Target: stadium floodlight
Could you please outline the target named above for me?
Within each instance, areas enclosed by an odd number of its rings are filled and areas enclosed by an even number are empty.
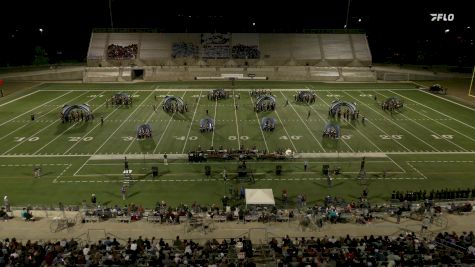
[[[447,29],[443,32],[447,33],[450,32],[450,29]]]
[[[358,22],[361,22],[363,20],[360,18],[359,17]]]
[[[257,24],[254,22],[253,21],[252,26],[255,26]]]
[[[39,28],[39,32],[42,33],[43,33],[44,30],[41,28]]]

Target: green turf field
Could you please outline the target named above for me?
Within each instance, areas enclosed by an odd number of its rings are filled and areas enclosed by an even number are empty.
[[[120,188],[124,179],[122,174],[124,156],[128,157],[135,181],[130,184],[127,202],[142,203],[149,208],[161,199],[173,204],[198,202],[220,204],[220,198],[232,188],[272,188],[278,200],[283,189],[287,189],[292,200],[300,193],[306,194],[310,203],[321,200],[329,194],[351,199],[359,196],[364,186],[369,188],[370,198],[377,201],[387,200],[394,189],[407,190],[475,187],[475,109],[420,90],[412,83],[380,83],[336,84],[292,82],[237,82],[233,85],[229,82],[189,82],[185,83],[82,84],[45,84],[0,99],[0,193],[9,195],[13,205],[35,204],[54,205],[58,203],[78,204],[94,193],[102,203],[121,203]],[[182,159],[176,159],[191,150],[222,146],[228,149],[256,146],[260,150],[272,151],[289,149],[295,152],[295,159],[288,159],[282,162],[268,161],[248,161],[249,167],[254,174],[255,183],[234,181],[238,161],[211,161],[191,164]],[[322,133],[325,125],[329,122],[328,107],[335,98],[355,103],[367,122],[334,121],[341,126],[341,138],[337,140],[323,140]],[[62,105],[87,103],[92,107],[95,121],[61,124],[60,113]],[[249,89],[270,89],[277,101],[276,111],[254,113],[253,108],[256,99],[249,96]],[[167,114],[160,107],[165,95],[180,96],[189,106],[186,114]],[[133,96],[134,104],[129,108],[108,106],[104,100],[117,92],[127,92]],[[389,97],[397,97],[405,102],[402,113],[394,114],[382,110],[380,102]],[[296,103],[293,96],[299,90],[315,90],[317,101],[312,105]],[[153,126],[153,140],[136,140],[136,126],[147,122]],[[213,101],[207,99],[207,92],[213,88],[226,88],[234,97],[225,100]],[[323,164],[329,164],[331,169],[340,167],[343,173],[335,176],[332,188],[328,188],[326,179],[321,171]],[[215,132],[200,133],[199,120],[206,117],[206,110],[216,124]],[[275,132],[262,132],[259,123],[264,116],[276,118],[277,126]],[[363,154],[366,156],[366,178],[362,181],[357,179]],[[41,166],[43,171],[41,178],[33,178],[34,166]],[[159,166],[159,177],[154,179],[150,173],[151,166]],[[221,173],[226,168],[231,180],[224,184]],[[212,175],[208,177],[204,175],[204,165],[211,165]],[[161,159],[164,152],[169,155],[169,165],[165,166]],[[275,176],[275,167],[282,164],[283,175]],[[307,159],[310,168],[304,173],[303,163]],[[35,114],[35,121],[30,120],[30,114]],[[104,126],[100,122],[100,116],[104,117]],[[159,106],[155,113],[153,105]]]

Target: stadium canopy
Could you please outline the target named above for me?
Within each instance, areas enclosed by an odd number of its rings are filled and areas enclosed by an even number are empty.
[[[245,189],[246,206],[247,205],[275,205],[275,201],[272,189]]]

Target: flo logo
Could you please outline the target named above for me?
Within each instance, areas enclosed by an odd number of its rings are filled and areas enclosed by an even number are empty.
[[[437,13],[434,13],[430,14],[431,18],[432,16],[431,21],[453,21],[454,19],[454,14]]]

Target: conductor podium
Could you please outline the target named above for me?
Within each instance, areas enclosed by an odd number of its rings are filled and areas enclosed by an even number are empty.
[[[245,160],[242,160],[239,165],[237,169],[238,177],[238,178],[242,178],[246,177],[248,172],[247,169],[246,163]]]

